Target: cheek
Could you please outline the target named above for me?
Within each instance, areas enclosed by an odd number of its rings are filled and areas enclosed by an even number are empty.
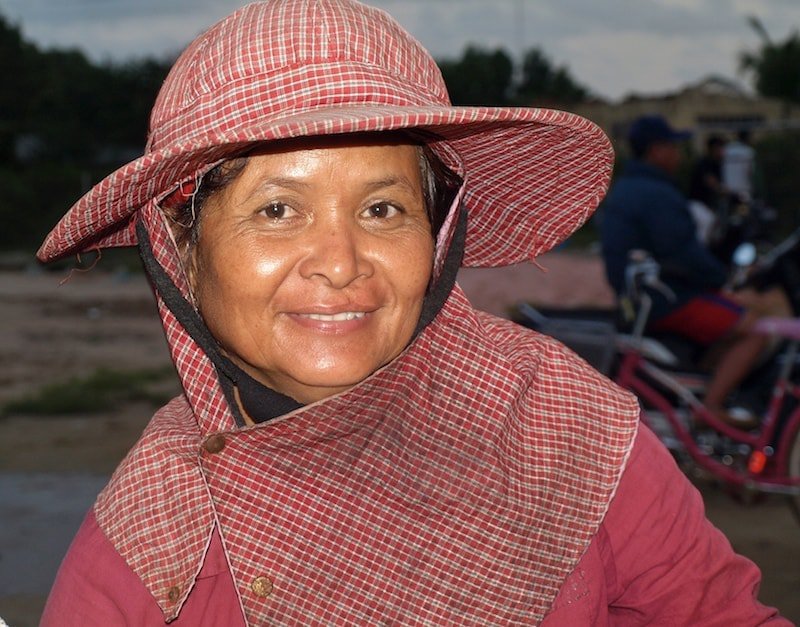
[[[410,297],[420,297],[424,295],[431,277],[434,248],[432,239],[428,237],[421,237],[407,246],[399,245],[394,248],[395,254],[389,262],[389,267],[395,279],[396,284],[401,285],[404,292]]]
[[[201,246],[198,245],[190,252],[186,267],[188,281],[191,294],[196,304],[200,303],[204,295],[204,288],[209,284],[209,274],[208,269],[210,266]]]
[[[191,282],[196,289],[205,290],[209,289],[231,291],[240,293],[262,288],[264,281],[275,281],[284,274],[291,262],[288,255],[283,254],[274,246],[266,246],[248,242],[222,242],[218,241],[206,246],[200,246],[191,266]]]
[[[210,245],[201,241],[193,258],[190,268],[190,283],[196,303],[203,314],[207,316],[215,313],[219,304],[236,302],[244,296],[243,290],[247,288],[247,281],[245,277],[251,276],[252,271],[242,267],[244,257],[214,243]]]

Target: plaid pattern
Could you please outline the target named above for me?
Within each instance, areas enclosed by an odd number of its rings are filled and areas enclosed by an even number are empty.
[[[540,621],[597,530],[615,490],[632,443],[638,412],[637,403],[556,342],[510,323],[473,310],[457,287],[438,317],[398,359],[351,390],[268,423],[237,431],[209,361],[162,306],[165,330],[187,394],[159,412],[99,498],[95,508],[99,526],[158,601],[167,619],[177,616],[200,568],[213,527],[218,526],[249,624],[344,625],[385,624],[422,625],[534,624]],[[143,212],[157,258],[183,289],[185,284],[167,228],[156,205]],[[274,589],[265,599],[254,593],[252,585],[260,577],[269,577]],[[223,435],[225,447],[211,454],[202,446],[209,436]]]
[[[347,0],[286,0],[248,5],[214,27],[188,47],[175,64],[154,106],[145,155],[108,176],[76,203],[48,236],[37,254],[44,262],[95,247],[134,245],[135,235],[130,217],[150,201],[164,197],[182,181],[193,178],[224,158],[256,142],[290,137],[412,128],[441,139],[431,143],[446,162],[467,176],[465,202],[470,218],[464,265],[495,266],[521,262],[540,255],[578,228],[596,207],[610,179],[613,157],[607,137],[591,122],[566,112],[528,108],[451,107],[443,80],[433,59],[385,13]]]

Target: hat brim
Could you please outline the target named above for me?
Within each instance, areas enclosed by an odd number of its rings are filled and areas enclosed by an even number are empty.
[[[473,228],[468,228],[464,266],[503,266],[535,257],[564,239],[587,220],[605,193],[614,160],[610,142],[599,128],[584,118],[562,111],[532,108],[349,105],[345,107],[327,107],[200,136],[150,152],[116,170],[91,189],[64,216],[46,238],[36,255],[44,263],[90,249],[137,244],[131,217],[148,202],[159,199],[180,183],[223,159],[241,152],[254,143],[299,137],[414,129],[433,135],[432,148],[442,141],[460,157],[466,182],[465,202]]]

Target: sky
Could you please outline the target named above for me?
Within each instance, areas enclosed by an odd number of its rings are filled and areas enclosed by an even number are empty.
[[[757,15],[774,41],[782,41],[800,26],[800,0],[371,0],[367,3],[387,10],[437,58],[458,58],[468,43],[491,49],[501,47],[514,57],[534,46],[541,48],[556,66],[566,66],[574,78],[599,96],[615,101],[630,94],[653,95],[672,91],[714,74],[748,85],[747,77],[738,73],[738,56],[743,50],[757,51],[761,40],[747,22],[747,15]],[[120,61],[148,56],[174,55],[203,30],[243,4],[247,0],[0,0],[0,13],[20,27],[25,38],[44,48],[79,48],[95,61]]]

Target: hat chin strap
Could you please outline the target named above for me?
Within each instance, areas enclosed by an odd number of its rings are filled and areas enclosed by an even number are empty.
[[[413,335],[409,343],[413,341],[416,337],[427,325],[431,323],[443,306],[450,294],[456,281],[457,275],[463,259],[467,229],[467,210],[462,204],[458,209],[458,216],[451,241],[439,275],[433,278],[423,301],[420,317]]]
[[[221,386],[238,426],[242,427],[247,424],[236,397],[237,390],[239,400],[250,418],[258,424],[301,408],[303,404],[270,388],[252,377],[225,355],[198,312],[187,300],[155,257],[149,235],[140,216],[135,224],[139,251],[146,272],[157,293],[191,338],[204,352],[216,369]],[[432,282],[423,301],[420,317],[409,344],[431,323],[443,306],[452,291],[463,258],[467,227],[467,210],[462,206],[459,210],[458,220],[440,274]]]

